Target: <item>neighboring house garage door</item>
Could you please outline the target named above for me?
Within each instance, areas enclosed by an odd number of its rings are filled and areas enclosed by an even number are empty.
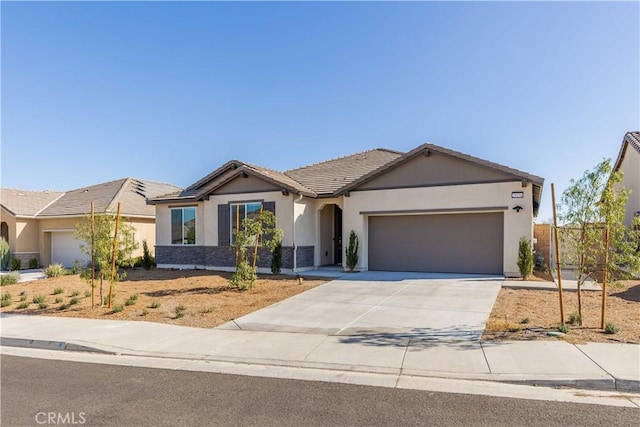
[[[475,213],[471,214],[450,214],[387,216],[369,216],[369,237],[368,242],[369,270],[457,273],[503,274],[503,213]]]
[[[72,267],[75,260],[85,262],[90,259],[86,254],[82,253],[79,246],[81,242],[76,237],[74,232],[51,232],[51,255],[52,263],[58,263],[62,264],[66,267]]]

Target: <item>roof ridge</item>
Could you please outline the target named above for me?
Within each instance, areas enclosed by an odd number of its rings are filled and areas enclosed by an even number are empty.
[[[32,193],[45,193],[49,192],[60,193],[65,193],[65,191],[53,190],[48,190],[50,189],[44,190],[31,190],[15,188],[2,187],[1,189],[4,190],[18,191],[22,191]]]
[[[132,178],[126,177],[128,178],[124,178],[124,180],[119,189],[109,203],[106,208],[105,211],[109,210],[109,208],[113,209],[114,205],[118,200],[124,192],[125,190],[129,185],[129,184],[132,180]]]
[[[66,192],[62,192],[61,194],[45,206],[34,214],[33,216],[36,217],[42,212],[50,206],[52,205],[56,202],[66,194]]]
[[[284,173],[288,176],[288,173],[311,167],[317,166],[322,164],[345,159],[351,157],[356,156],[375,151],[384,151],[395,154],[399,154],[401,155],[405,153],[393,150],[384,148],[375,148],[371,149],[362,151],[327,160],[314,163],[285,171]]]

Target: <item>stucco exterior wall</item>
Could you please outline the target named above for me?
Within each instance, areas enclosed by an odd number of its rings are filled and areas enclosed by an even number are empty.
[[[631,190],[626,210],[625,223],[628,227],[631,225],[634,216],[636,212],[640,211],[640,154],[633,147],[629,146],[626,151],[624,159],[620,167],[620,171],[624,174],[622,184],[626,188]]]
[[[344,197],[343,222],[343,241],[347,242],[350,231],[354,230],[361,242],[361,251],[356,270],[368,270],[368,216],[359,212],[374,211],[392,211],[402,215],[408,213],[401,211],[441,209],[451,210],[452,214],[457,209],[466,210],[476,208],[481,212],[488,208],[506,206],[504,213],[504,254],[503,258],[504,274],[510,276],[518,276],[517,259],[519,237],[533,238],[532,186],[522,187],[520,182],[480,184],[367,191],[352,191],[349,197]],[[510,194],[514,191],[524,191],[524,198],[513,200]],[[511,208],[517,205],[522,206],[523,210],[517,212]]]
[[[15,248],[14,252],[18,253],[23,252],[29,252],[33,253],[38,251],[38,235],[39,231],[38,224],[38,220],[34,219],[28,219],[16,218],[16,235]]]
[[[294,205],[295,239],[295,244],[299,246],[315,246],[316,242],[315,224],[317,200],[304,197],[301,199],[295,199]]]

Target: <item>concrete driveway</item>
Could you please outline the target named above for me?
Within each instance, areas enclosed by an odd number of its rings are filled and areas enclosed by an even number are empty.
[[[382,272],[364,272],[345,276],[220,326],[221,329],[239,329],[253,331],[292,332],[312,334],[348,336],[361,342],[373,344],[383,341],[384,345],[403,344],[410,340],[479,340],[504,278],[486,276]]]

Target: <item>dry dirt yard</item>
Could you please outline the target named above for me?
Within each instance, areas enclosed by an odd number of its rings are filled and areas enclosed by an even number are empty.
[[[192,327],[211,328],[325,283],[326,279],[305,278],[301,281],[296,277],[267,275],[259,277],[254,288],[244,291],[235,290],[228,286],[229,273],[188,270],[150,270],[136,269],[127,271],[127,277],[116,285],[114,304],[123,306],[123,310],[119,312],[103,307],[91,308],[90,285],[77,275],[73,275],[2,286],[1,293],[11,293],[11,304],[0,309],[1,313],[27,314],[115,320],[134,320],[158,322]],[[46,308],[41,308],[32,300],[38,295],[44,296]],[[108,295],[109,284],[105,281],[103,295]],[[100,302],[98,285],[96,292],[96,303]],[[28,303],[28,308],[17,308],[24,303]],[[129,299],[136,294],[138,299]],[[21,293],[26,292],[26,299]]]
[[[560,321],[558,291],[516,289],[502,288],[491,312],[482,340],[523,340],[542,339],[557,340],[558,338],[547,336],[547,331],[556,331]],[[569,325],[570,330],[562,339],[573,343],[594,342],[633,343],[640,344],[640,279],[629,281],[619,281],[617,285],[609,285],[607,289],[606,323],[612,322],[621,328],[617,334],[605,334],[600,328],[600,314],[602,293],[598,291],[582,291],[583,315],[583,326]],[[565,320],[568,321],[570,314],[578,311],[576,291],[563,291]]]

